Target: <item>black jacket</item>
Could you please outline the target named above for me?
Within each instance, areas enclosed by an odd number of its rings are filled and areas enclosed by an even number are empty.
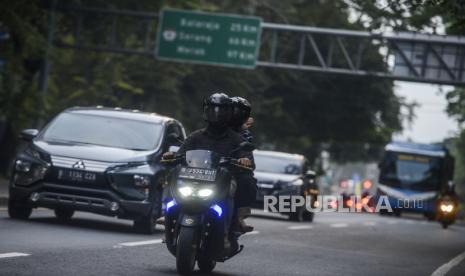
[[[214,131],[209,127],[195,131],[189,135],[181,146],[177,153],[179,155],[183,155],[186,151],[193,150],[209,150],[217,153],[223,156],[228,157],[232,151],[237,149],[244,140],[242,136],[229,128],[223,131]],[[250,153],[248,152],[238,150],[230,157],[237,158],[249,157]]]

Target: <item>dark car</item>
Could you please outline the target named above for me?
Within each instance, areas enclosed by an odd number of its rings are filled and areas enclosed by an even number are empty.
[[[257,197],[257,206],[263,206],[264,196],[268,195],[277,196],[287,196],[298,195],[310,198],[310,202],[311,206],[315,207],[317,196],[319,192],[317,184],[315,180],[315,173],[309,169],[309,164],[304,156],[297,154],[292,154],[280,152],[255,150],[254,153],[256,168],[254,174],[257,181],[258,190]],[[296,212],[285,213],[292,221],[313,221],[314,213],[307,211],[305,206],[296,210]]]
[[[185,138],[184,127],[176,120],[153,113],[144,113],[137,111],[97,107],[93,108],[76,108],[66,109],[57,116],[41,131],[30,129],[22,131],[21,136],[27,143],[26,149],[20,151],[13,161],[10,180],[8,212],[11,218],[28,219],[34,207],[47,207],[55,210],[56,218],[63,220],[71,219],[75,211],[84,211],[133,220],[135,228],[142,232],[153,233],[157,217],[161,216],[162,194],[167,169],[160,165],[161,154],[173,146],[179,145]]]

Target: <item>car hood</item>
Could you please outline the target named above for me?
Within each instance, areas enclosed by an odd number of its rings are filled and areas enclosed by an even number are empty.
[[[38,141],[34,141],[34,145],[52,155],[67,157],[90,160],[109,162],[138,162],[147,161],[149,155],[153,153],[153,151],[140,151],[118,148],[84,144],[54,142]]]
[[[259,183],[265,183],[274,184],[278,182],[291,182],[299,178],[301,176],[299,175],[295,175],[276,173],[256,171],[255,170],[254,175],[255,177]]]

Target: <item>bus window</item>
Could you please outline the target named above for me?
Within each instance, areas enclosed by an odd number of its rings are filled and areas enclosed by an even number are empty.
[[[437,190],[440,184],[440,165],[441,161],[439,158],[416,155],[409,155],[392,152],[387,152],[380,167],[380,183],[393,187],[400,187],[408,189],[425,191],[432,190]]]

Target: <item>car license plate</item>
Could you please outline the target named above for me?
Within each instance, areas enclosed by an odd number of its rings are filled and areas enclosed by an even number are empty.
[[[198,180],[207,181],[215,181],[216,177],[216,170],[214,169],[204,169],[196,168],[182,167],[180,171],[179,176],[181,178]]]
[[[69,170],[59,169],[58,172],[58,179],[63,180],[73,181],[80,182],[94,183],[96,180],[96,174],[91,172],[76,170]]]

